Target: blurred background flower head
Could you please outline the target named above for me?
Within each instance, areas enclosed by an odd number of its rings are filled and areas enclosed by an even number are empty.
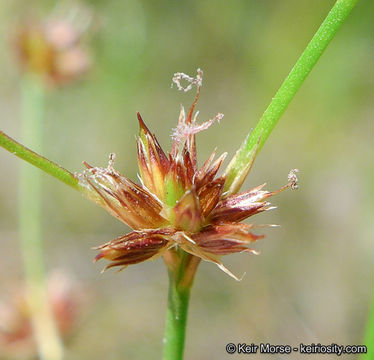
[[[2,299],[0,305],[0,352],[2,356],[34,358],[37,352],[31,321],[31,310],[26,295],[26,288],[19,284],[13,287],[8,300]],[[67,342],[77,329],[77,325],[81,322],[83,304],[87,302],[87,298],[82,289],[67,273],[60,270],[56,270],[48,276],[48,301],[59,332],[63,340]]]
[[[26,19],[19,27],[15,41],[17,55],[24,72],[28,72],[36,74],[42,77],[44,81],[51,85],[62,85],[78,79],[84,75],[90,68],[92,62],[87,48],[82,40],[86,32],[89,28],[92,16],[86,8],[76,6],[69,8],[65,5],[64,11],[60,4],[59,8],[54,10],[46,19]]]

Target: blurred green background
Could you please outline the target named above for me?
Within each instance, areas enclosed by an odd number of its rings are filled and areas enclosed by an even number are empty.
[[[261,256],[241,254],[225,257],[224,262],[236,274],[247,273],[239,284],[209,263],[201,263],[191,297],[185,359],[236,359],[240,355],[226,355],[225,345],[229,342],[288,344],[311,343],[359,344],[362,340],[374,285],[374,211],[373,116],[374,70],[373,1],[360,1],[299,92],[262,150],[245,185],[245,189],[267,182],[267,189],[276,189],[285,184],[290,168],[300,168],[300,190],[288,191],[271,200],[279,209],[249,219],[256,223],[278,223],[280,228],[266,231],[267,237],[256,244]],[[81,171],[83,159],[92,165],[105,166],[109,152],[117,153],[116,169],[135,180],[137,172],[135,138],[138,128],[135,114],[138,110],[166,150],[171,146],[170,132],[176,123],[181,102],[188,107],[193,96],[170,88],[172,73],[180,71],[194,75],[198,66],[204,70],[204,83],[199,106],[201,122],[221,111],[226,115],[221,123],[198,135],[199,159],[204,160],[216,146],[219,153],[227,151],[231,157],[251,128],[255,125],[277,89],[333,4],[334,0],[195,0],[185,1],[98,0],[81,3],[94,13],[94,32],[87,39],[95,66],[84,81],[48,93],[42,154],[72,171]],[[96,253],[91,248],[127,232],[128,228],[76,192],[51,177],[43,175],[44,226],[47,267],[67,270],[90,297],[75,334],[67,348],[67,359],[160,359],[167,294],[167,273],[161,260],[139,264],[116,275],[113,270],[100,275],[104,262],[93,265],[92,260]],[[2,0],[0,4],[0,109],[1,129],[17,140],[20,132],[20,74],[11,43],[16,26],[28,16],[47,17],[56,1]],[[20,160],[0,149],[0,296],[6,297],[8,289],[23,278],[17,231],[17,182]],[[266,358],[259,355],[250,358]]]

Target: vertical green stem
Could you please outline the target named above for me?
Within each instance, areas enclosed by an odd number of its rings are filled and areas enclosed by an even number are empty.
[[[241,174],[247,167],[252,158],[254,149],[257,147],[257,151],[261,148],[274,128],[278,121],[301,86],[338,30],[344,22],[358,0],[337,0],[335,4],[323,22],[279,89],[253,131],[244,141],[229,166],[227,171],[228,177],[224,187],[229,188],[237,176]]]
[[[190,293],[196,271],[201,259],[189,254],[182,250],[176,251],[170,249],[168,254],[164,255],[164,259],[168,267],[169,282],[168,303],[166,319],[166,324],[164,338],[164,349],[163,360],[182,360],[183,358],[185,339],[187,320],[188,308]]]
[[[43,251],[42,230],[41,189],[41,174],[38,168],[22,162],[20,172],[19,195],[19,224],[21,248],[23,256],[25,275],[32,318],[32,322],[40,359],[45,360],[62,360],[63,352],[61,343],[48,302]],[[38,78],[28,75],[22,80],[21,99],[22,118],[21,131],[22,141],[38,151],[40,150],[42,141],[42,123],[44,107],[44,85],[40,83]]]
[[[178,286],[178,282],[175,276],[169,270],[169,284],[168,303],[164,341],[164,360],[182,360],[183,358],[187,317],[190,292],[190,288],[180,289]]]

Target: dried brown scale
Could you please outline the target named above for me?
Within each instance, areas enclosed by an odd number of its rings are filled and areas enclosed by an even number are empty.
[[[217,205],[217,206],[212,212],[212,214],[209,220],[214,223],[227,222],[238,222],[244,220],[250,216],[260,213],[269,209],[267,206],[270,204],[266,202],[264,203],[254,203],[249,206],[245,207],[236,206],[232,208],[225,206],[221,206]]]
[[[270,192],[263,190],[264,184],[236,195],[253,163],[257,150],[255,149],[247,167],[240,172],[236,178],[230,177],[230,165],[222,176],[216,177],[226,155],[222,155],[214,161],[215,150],[201,168],[197,167],[195,134],[221,118],[221,114],[203,124],[197,124],[194,110],[200,91],[202,71],[193,81],[198,87],[197,95],[187,116],[182,108],[176,129],[173,134],[174,141],[171,152],[166,156],[156,138],[149,130],[139,113],[137,114],[140,128],[140,132],[137,142],[138,161],[141,180],[141,185],[136,184],[113,169],[113,155],[107,168],[89,168],[79,176],[80,184],[86,188],[86,195],[98,203],[111,213],[136,230],[99,247],[100,251],[95,260],[105,258],[111,262],[106,268],[118,266],[125,267],[148,259],[152,259],[164,254],[169,267],[174,267],[169,261],[177,261],[178,256],[172,255],[178,247],[190,254],[207,261],[212,262],[228,274],[238,280],[221,262],[221,255],[243,252],[258,253],[247,246],[264,236],[252,234],[253,224],[245,224],[239,223],[252,215],[271,209],[266,199],[288,188],[295,188],[297,179],[294,171],[289,174],[289,183],[278,191]],[[178,88],[182,88],[179,80],[192,78],[176,76]]]
[[[103,271],[105,271],[111,268],[116,267],[120,267],[119,271],[123,270],[124,269],[129,265],[133,265],[144,261],[149,260],[157,254],[145,254],[147,255],[140,256],[134,259],[131,259],[125,258],[117,261],[115,260],[111,263],[106,266],[105,267]]]
[[[206,218],[216,206],[219,200],[223,190],[224,181],[223,177],[213,181],[203,186],[198,190],[197,195],[199,199],[203,217]]]
[[[224,160],[227,155],[227,153],[223,153],[212,165],[208,166],[204,173],[203,171],[202,173],[203,175],[202,179],[197,178],[195,181],[196,187],[200,187],[212,181],[218,172]],[[225,180],[224,178],[221,179]]]
[[[205,180],[203,183],[204,176],[206,172],[204,168],[206,165],[205,163],[203,167],[203,168],[200,169],[195,175],[193,179],[193,182],[198,189],[200,190],[203,186],[205,184]],[[214,156],[214,152],[212,155]]]

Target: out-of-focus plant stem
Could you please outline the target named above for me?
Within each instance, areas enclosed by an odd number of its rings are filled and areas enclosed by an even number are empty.
[[[249,136],[245,139],[234,158],[229,165],[227,172],[228,178],[225,185],[226,190],[230,187],[235,178],[243,172],[251,158],[254,151],[260,150],[278,121],[313,68],[326,48],[348,16],[358,0],[337,0],[335,4],[290,72],[275,95],[255,128]]]
[[[165,261],[168,266],[169,282],[168,302],[164,340],[164,349],[163,360],[182,360],[184,351],[185,337],[187,320],[188,308],[190,293],[195,273],[197,269],[200,259],[192,255],[186,253],[182,250],[177,253],[172,250],[168,250],[174,254],[173,258],[164,256]]]
[[[19,225],[21,249],[23,256],[25,279],[27,287],[28,302],[30,307],[33,328],[40,360],[61,360],[63,356],[63,348],[49,304],[46,284],[46,280],[43,251],[42,217],[41,200],[41,174],[38,169],[26,163],[22,163],[20,171],[19,196]],[[22,141],[38,151],[40,150],[42,141],[42,121],[44,113],[44,86],[36,76],[25,75],[22,81],[21,98],[21,109],[22,113],[21,134]]]

